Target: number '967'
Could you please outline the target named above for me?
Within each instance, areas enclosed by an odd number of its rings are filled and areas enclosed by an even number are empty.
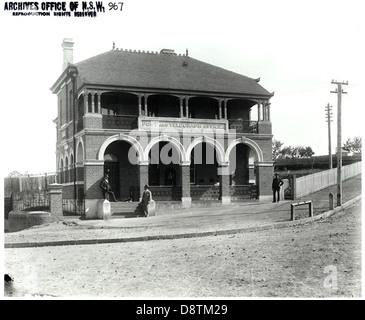
[[[123,4],[125,3],[121,2],[109,2],[109,10],[117,10],[122,11],[123,8]]]

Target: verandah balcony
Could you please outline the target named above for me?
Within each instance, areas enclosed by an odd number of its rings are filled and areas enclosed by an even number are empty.
[[[142,129],[150,129],[150,124],[151,122],[155,124],[159,122],[161,127],[165,128],[167,127],[171,127],[175,129],[192,127],[199,128],[195,125],[203,124],[205,128],[214,128],[217,124],[219,128],[227,128],[226,126],[221,126],[223,122],[228,122],[228,128],[234,130],[238,133],[258,133],[258,122],[254,121],[238,119],[229,119],[228,121],[223,119],[199,119],[193,118],[151,117],[142,116],[140,117],[132,115],[103,115],[102,121],[103,129],[121,129],[125,130]],[[192,124],[190,125],[183,125],[183,123]],[[214,126],[206,126],[209,124]]]

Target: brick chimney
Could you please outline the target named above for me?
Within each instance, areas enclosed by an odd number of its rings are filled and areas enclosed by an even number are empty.
[[[74,43],[72,39],[70,38],[65,38],[62,43],[63,53],[63,60],[62,71],[63,71],[67,68],[68,64],[69,63],[73,63],[73,47]]]

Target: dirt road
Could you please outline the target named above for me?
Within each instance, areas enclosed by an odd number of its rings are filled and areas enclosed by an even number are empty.
[[[10,297],[36,296],[57,297],[95,298],[100,297],[139,298],[236,297],[359,297],[361,293],[361,202],[359,201],[347,208],[344,213],[335,215],[324,221],[295,227],[232,235],[197,238],[76,246],[64,246],[17,249],[4,249],[5,271],[13,277],[14,281],[5,285],[5,296]]]

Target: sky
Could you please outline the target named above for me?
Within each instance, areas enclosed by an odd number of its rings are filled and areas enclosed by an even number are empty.
[[[275,93],[271,101],[271,117],[274,139],[281,141],[286,146],[310,146],[317,156],[328,154],[328,128],[325,118],[325,107],[328,103],[333,106],[332,139],[332,152],[337,144],[337,95],[329,92],[337,89],[330,81],[349,81],[344,89],[347,93],[342,96],[342,142],[356,136],[362,136],[364,100],[361,96],[365,88],[363,76],[365,51],[364,46],[365,25],[363,17],[364,1],[360,0],[316,0],[298,1],[290,0],[222,1],[186,0],[182,1],[160,0],[124,0],[122,10],[109,10],[109,1],[102,1],[106,11],[95,18],[12,16],[11,12],[3,10],[5,1],[1,1],[0,18],[1,60],[1,148],[1,173],[3,177],[15,170],[24,173],[56,172],[56,128],[53,121],[57,116],[57,100],[50,88],[61,74],[63,57],[61,44],[64,38],[72,38],[74,42],[74,63],[113,49],[113,40],[117,48],[156,51],[167,48],[184,55],[188,48],[190,57],[254,78],[261,78],[260,84],[270,92]]]

